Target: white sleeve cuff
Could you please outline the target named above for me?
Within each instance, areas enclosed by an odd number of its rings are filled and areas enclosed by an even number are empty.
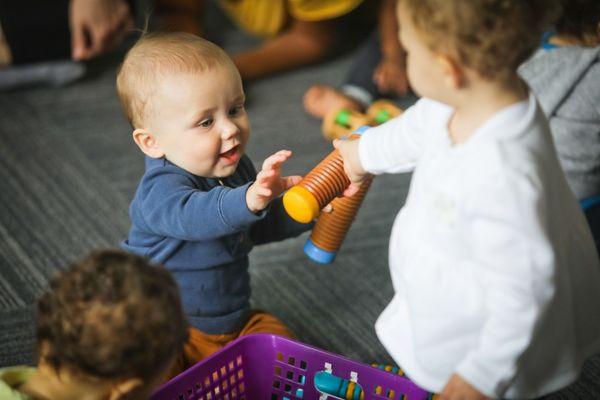
[[[373,140],[373,129],[369,129],[361,135],[361,137],[359,141],[358,150],[359,159],[362,167],[368,172],[372,174],[379,174],[383,172],[383,170],[378,170],[376,161],[377,157],[377,152],[373,151],[374,147],[378,145],[376,140]]]

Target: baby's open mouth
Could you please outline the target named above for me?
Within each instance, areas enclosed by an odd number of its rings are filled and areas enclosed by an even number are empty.
[[[240,154],[238,153],[239,147],[239,145],[235,146],[229,150],[220,154],[219,157],[225,160],[230,163],[234,163],[238,161],[240,158]]]

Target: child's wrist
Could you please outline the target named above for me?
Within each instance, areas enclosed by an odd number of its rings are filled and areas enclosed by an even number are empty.
[[[350,168],[353,175],[361,181],[365,179],[368,175],[368,173],[362,165],[360,158],[359,147],[360,141],[359,139],[351,142],[352,143],[351,147],[351,151],[349,152],[348,163]]]
[[[254,191],[256,183],[252,183],[248,188],[246,192],[246,205],[248,209],[251,213],[256,214],[260,212],[266,208],[266,204],[264,207],[261,207],[259,203],[255,198]]]

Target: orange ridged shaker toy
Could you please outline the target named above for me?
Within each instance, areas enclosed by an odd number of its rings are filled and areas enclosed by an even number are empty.
[[[320,213],[321,209],[338,196],[349,186],[350,182],[343,169],[343,161],[337,149],[333,151],[302,179],[299,183],[288,190],[283,197],[283,202],[285,209],[290,216],[295,220],[302,223],[308,223],[315,219]]]
[[[372,182],[372,176],[362,184],[359,191],[350,197],[335,198],[332,202],[333,211],[330,213],[324,213],[320,215],[312,231],[310,236],[305,243],[304,250],[308,257],[314,261],[324,264],[328,264],[333,262],[354,219],[365,197]],[[369,108],[368,113],[371,117],[371,121],[375,125],[385,122],[389,119],[398,115],[403,111],[390,102],[385,100],[379,100]],[[361,133],[368,128],[363,126],[357,133]],[[338,127],[337,132],[343,132],[342,128]]]

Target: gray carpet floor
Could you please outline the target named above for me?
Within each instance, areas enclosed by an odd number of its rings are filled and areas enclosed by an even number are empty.
[[[0,366],[34,363],[34,303],[55,271],[94,248],[113,247],[126,236],[129,225],[127,209],[143,169],[143,158],[131,139],[130,130],[120,110],[114,90],[115,70],[123,51],[89,65],[89,73],[83,80],[65,87],[40,87],[0,94]],[[302,341],[366,362],[391,361],[375,336],[373,323],[393,294],[387,264],[387,247],[392,221],[406,197],[410,175],[392,175],[376,179],[336,262],[330,266],[320,266],[308,261],[301,249],[307,236],[255,248],[250,256],[254,306],[273,312],[286,322]],[[313,82],[341,83],[350,61],[349,55],[325,63],[256,82],[246,88],[252,130],[248,153],[258,166],[267,155],[282,148],[292,149],[295,155],[285,166],[285,173],[304,174],[332,149],[320,136],[320,123],[303,113],[302,94]],[[586,364],[580,380],[569,388],[546,398],[553,399],[600,399],[600,357],[596,356]],[[236,31],[217,14],[206,29],[218,35],[218,41],[229,50],[235,51],[253,44],[254,40]]]

